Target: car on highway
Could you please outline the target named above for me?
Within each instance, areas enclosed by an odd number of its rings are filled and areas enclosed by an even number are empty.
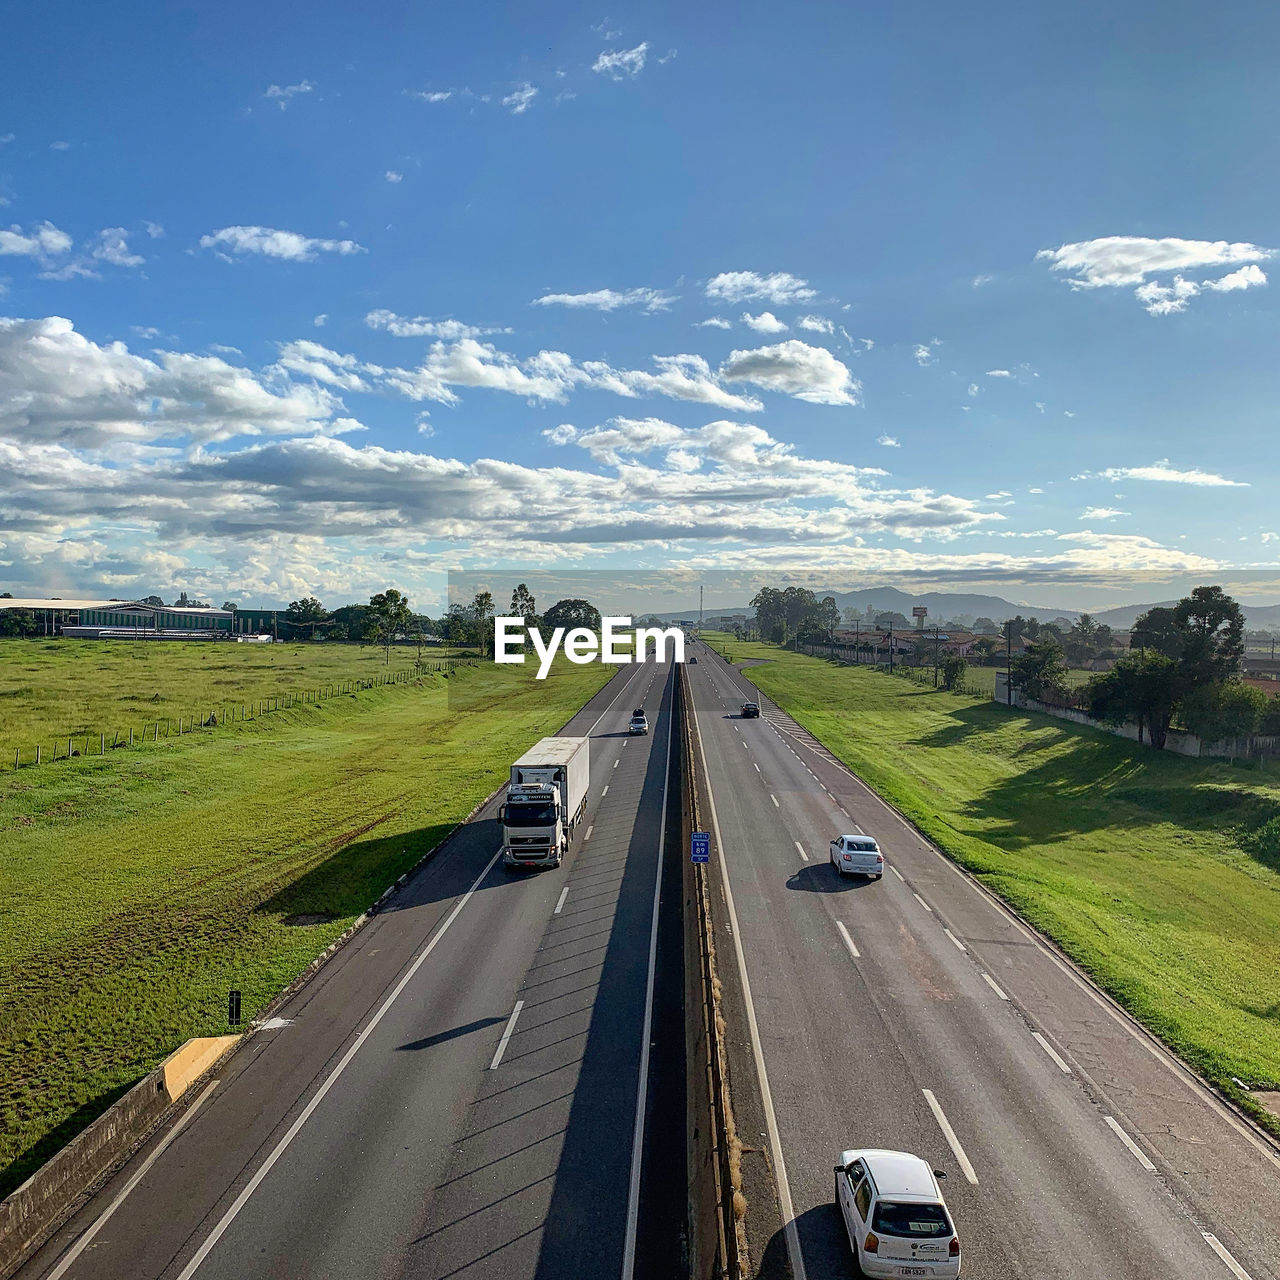
[[[649,731],[649,723],[644,708],[638,708],[633,711],[628,730],[629,735],[647,735]]]
[[[830,861],[842,875],[853,873],[880,880],[884,871],[884,858],[876,840],[872,837],[856,833],[837,836],[830,843]]]
[[[835,1196],[860,1273],[868,1277],[927,1277],[931,1280],[947,1280],[960,1274],[961,1246],[938,1182],[945,1175],[914,1154],[880,1149],[842,1151],[835,1167]]]
[[[741,705],[740,714],[742,718],[758,718],[760,715],[760,709],[758,704],[754,702],[745,702]]]

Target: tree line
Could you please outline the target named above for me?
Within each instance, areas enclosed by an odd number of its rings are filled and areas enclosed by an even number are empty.
[[[1137,619],[1130,634],[1130,649],[1106,672],[1095,676],[1075,694],[1068,687],[1065,649],[1057,636],[1041,634],[1010,662],[1010,684],[1038,701],[1075,704],[1106,725],[1134,723],[1156,749],[1163,749],[1174,720],[1207,743],[1256,734],[1280,734],[1280,694],[1271,697],[1240,680],[1245,646],[1244,616],[1239,603],[1217,586],[1201,586],[1172,606],[1154,607]]]

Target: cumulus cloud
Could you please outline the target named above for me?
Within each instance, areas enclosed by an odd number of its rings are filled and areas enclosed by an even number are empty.
[[[967,395],[971,398],[975,397],[979,394],[981,389],[979,384],[975,383],[970,383],[967,390]]]
[[[231,254],[256,254],[285,260],[306,262],[315,260],[319,253],[336,253],[343,256],[364,252],[363,247],[353,241],[309,237],[296,232],[257,226],[229,226],[202,236],[199,243],[201,248],[212,248],[224,256]]]
[[[51,317],[33,320],[0,318],[0,435],[29,444],[54,444],[90,449],[179,438],[204,443],[248,435],[333,431],[341,404],[320,388],[295,386],[282,379],[274,383],[216,357],[161,351],[154,360],[135,355],[121,342],[98,345],[77,332],[69,319]]]
[[[550,306],[562,306],[577,309],[592,309],[604,311],[612,311],[623,307],[638,306],[649,312],[667,310],[676,299],[674,295],[651,288],[634,288],[620,291],[606,288],[582,293],[548,293],[533,300],[533,305]]]
[[[834,333],[835,327],[832,321],[824,317],[816,315],[806,315],[801,317],[796,321],[797,327],[806,330],[830,335]]]
[[[402,172],[393,170],[387,170],[384,175],[385,180],[389,183],[394,185],[402,182],[404,176]]]
[[[313,326],[318,328],[320,327],[324,327],[329,317],[327,313],[319,313],[313,317]]]
[[[539,93],[538,89],[528,82],[524,82],[515,88],[512,92],[501,99],[501,105],[510,109],[513,114],[521,114],[527,111]]]
[[[47,221],[37,225],[29,232],[24,233],[20,226],[15,225],[6,230],[0,228],[0,256],[25,256],[46,259],[68,252],[72,246],[72,237]]]
[[[734,350],[719,371],[726,382],[745,382],[765,389],[784,393],[809,402],[831,405],[856,405],[860,403],[861,383],[852,377],[847,367],[825,348],[813,347],[795,338],[775,345],[751,350]]]
[[[266,90],[264,96],[277,102],[280,108],[284,110],[292,99],[298,96],[313,92],[316,86],[312,81],[305,79],[296,84],[286,85],[271,84]]]
[[[727,319],[717,316],[713,316],[695,323],[695,327],[703,327],[724,329],[727,330],[732,328],[732,323]]]
[[[601,51],[592,66],[593,72],[610,76],[615,81],[638,76],[644,67],[649,47],[648,42],[643,42],[631,49],[625,50]]]
[[[744,312],[741,317],[741,322],[758,333],[773,334],[783,332],[788,329],[787,324],[781,321],[769,311],[764,311],[754,316],[748,312]]]
[[[454,319],[434,320],[424,316],[404,317],[384,308],[366,313],[365,322],[368,327],[385,331],[399,337],[429,337],[450,340],[510,333],[510,327],[470,325]]]
[[[1275,251],[1251,243],[1123,236],[1111,236],[1038,251],[1036,259],[1048,262],[1052,271],[1065,273],[1072,288],[1085,290],[1109,287],[1134,287],[1135,295],[1150,315],[1169,315],[1185,310],[1190,300],[1205,289],[1222,293],[1266,284],[1266,275],[1255,263],[1270,257]],[[1183,273],[1237,264],[1249,264],[1218,278],[1196,282]]]
[[[1080,514],[1079,519],[1083,521],[1104,520],[1109,520],[1117,517],[1129,515],[1129,512],[1110,507],[1090,506]]]
[[[986,376],[994,378],[1009,379],[1013,377],[1012,371],[1004,369],[993,369],[986,371]]]
[[[736,271],[719,274],[711,278],[705,286],[705,295],[709,298],[720,300],[733,304],[761,300],[778,305],[792,304],[811,301],[818,293],[804,280],[785,272],[776,272],[766,275],[750,271]]]
[[[145,260],[142,256],[131,251],[128,245],[128,234],[123,227],[105,228],[98,233],[97,241],[91,251],[93,258],[121,267],[133,267],[142,265]]]
[[[922,367],[936,363],[936,357],[933,349],[942,344],[939,339],[935,338],[926,343],[919,343],[914,346],[912,354],[916,363]]]
[[[883,434],[877,437],[877,444],[886,447],[897,448],[901,447],[898,438],[889,435]]]
[[[1146,466],[1128,467],[1113,467],[1094,472],[1084,472],[1072,479],[1102,478],[1110,481],[1137,480],[1165,483],[1178,483],[1204,487],[1249,487],[1248,482],[1235,481],[1214,473],[1195,468],[1181,469],[1173,467],[1167,458]]]

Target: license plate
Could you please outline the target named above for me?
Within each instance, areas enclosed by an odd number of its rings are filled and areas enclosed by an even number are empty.
[[[899,1276],[928,1276],[932,1274],[930,1269],[924,1267],[907,1266],[898,1268]]]

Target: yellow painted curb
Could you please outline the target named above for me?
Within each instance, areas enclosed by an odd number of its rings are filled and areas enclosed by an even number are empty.
[[[188,1041],[165,1060],[161,1067],[165,1089],[171,1101],[176,1101],[190,1085],[239,1040],[239,1036],[229,1035],[225,1036],[196,1038]]]

